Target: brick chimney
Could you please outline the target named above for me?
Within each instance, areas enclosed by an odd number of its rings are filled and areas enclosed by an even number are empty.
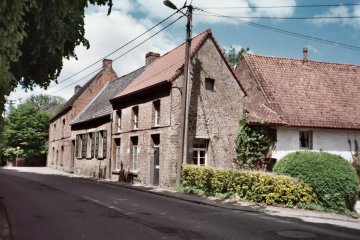
[[[75,94],[81,89],[81,86],[80,85],[76,85],[74,88]]]
[[[145,65],[146,67],[152,63],[154,61],[160,57],[160,54],[159,53],[149,52],[145,55]]]
[[[112,71],[112,60],[110,59],[103,59],[103,70],[106,71]]]
[[[303,49],[303,63],[307,63],[308,61],[308,49],[309,48],[305,47]]]

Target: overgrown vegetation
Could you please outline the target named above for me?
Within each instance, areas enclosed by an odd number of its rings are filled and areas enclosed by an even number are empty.
[[[267,128],[265,124],[257,125],[250,125],[248,122],[248,118],[246,114],[244,114],[240,120],[239,132],[235,141],[235,149],[238,156],[237,162],[240,167],[244,169],[258,169],[258,170],[263,168],[264,161],[274,143],[273,137],[270,135],[271,130]]]
[[[0,139],[0,156],[3,162],[8,160],[12,160],[18,157],[26,158],[26,165],[44,165],[48,147],[47,145],[48,137],[48,125],[49,119],[53,116],[54,112],[62,106],[65,100],[63,98],[46,95],[35,95],[37,96],[32,96],[24,101],[24,103],[15,108],[12,109],[9,114],[4,120],[4,125],[1,126]]]
[[[221,196],[226,198],[233,197],[244,200],[260,203],[265,203],[269,205],[284,205],[290,207],[304,207],[317,203],[317,198],[311,186],[303,182],[298,181],[290,177],[273,175],[268,173],[230,170],[217,169],[213,168],[198,167],[193,165],[183,165],[182,169],[181,180],[182,188],[188,192],[203,193],[214,196]]]
[[[318,197],[320,205],[326,209],[329,210],[341,213],[347,213],[353,210],[355,205],[358,193],[358,183],[356,174],[354,169],[349,162],[339,156],[323,152],[315,152],[303,151],[289,154],[275,164],[274,171],[279,174],[295,177],[311,185],[316,193]]]

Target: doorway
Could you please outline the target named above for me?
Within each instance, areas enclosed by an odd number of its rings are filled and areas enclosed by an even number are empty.
[[[159,185],[160,169],[160,134],[153,134],[155,135],[151,135],[152,143],[152,150],[153,154],[152,159],[153,160],[151,165],[150,172],[152,173],[150,177],[152,185],[158,186]]]

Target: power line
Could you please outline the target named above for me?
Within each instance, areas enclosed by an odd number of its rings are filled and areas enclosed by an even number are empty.
[[[176,22],[184,16],[181,16],[176,19],[161,29],[146,39],[133,47],[113,60],[112,62],[114,62],[125,55],[141,45],[161,32]],[[103,68],[99,68],[94,71],[81,78],[74,82],[54,92],[53,93],[53,94],[58,92],[68,87],[73,85],[78,82],[88,77],[93,74],[102,69]]]
[[[313,5],[288,5],[270,6],[236,6],[222,7],[202,8],[203,10],[207,9],[211,10],[216,9],[253,9],[280,8],[307,8],[326,7],[332,7],[351,6],[359,6],[360,4],[317,4]]]
[[[282,29],[256,23],[250,22],[229,16],[227,16],[215,13],[209,12],[199,8],[195,9],[208,13],[213,15],[212,16],[225,18],[231,20],[237,21],[245,24],[250,25],[255,27],[273,31],[289,35],[294,36],[305,39],[320,42],[326,44],[340,47],[360,52],[360,47],[358,46],[351,45],[333,41],[328,40],[320,38],[294,32]]]
[[[48,89],[68,80],[81,73],[93,66],[99,62],[101,62],[103,59],[108,57],[118,51],[125,47],[131,43],[135,41],[158,26],[160,25],[173,16],[179,12],[177,11],[175,12],[155,25],[149,29],[131,40],[120,47],[116,49],[102,58],[89,65],[81,70],[70,76],[60,81],[53,85],[48,87]]]
[[[245,19],[269,19],[286,20],[301,20],[320,19],[353,19],[360,18],[360,16],[314,16],[296,17],[274,17],[256,16],[235,16],[227,15],[225,16],[230,18]],[[207,16],[211,16],[213,15],[199,14],[195,14],[198,15]]]

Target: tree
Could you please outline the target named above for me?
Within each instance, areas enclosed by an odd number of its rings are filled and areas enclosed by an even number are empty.
[[[52,0],[2,0],[0,8],[1,19],[0,22],[0,89],[0,114],[4,111],[5,97],[19,84],[25,88],[31,90],[36,84],[46,89],[49,85],[51,81],[56,80],[62,69],[62,65],[63,58],[76,58],[75,47],[81,44],[88,48],[90,47],[88,40],[85,37],[84,23],[85,9],[88,5],[88,3],[96,5],[109,5],[108,14],[110,14],[113,0],[64,0],[60,1]]]
[[[61,109],[64,104],[66,100],[64,98],[57,96],[48,95],[44,94],[41,94],[37,95],[33,95],[26,99],[24,103],[29,104],[38,109],[44,111],[48,112],[53,116]]]
[[[249,48],[242,48],[238,51],[236,51],[236,49],[234,47],[230,46],[230,49],[228,51],[224,50],[225,53],[229,61],[234,68],[235,68],[238,62],[242,55],[249,51],[251,49]]]
[[[50,113],[38,109],[30,104],[26,103],[21,105],[10,113],[6,121],[3,135],[5,139],[3,147],[3,154],[6,159],[14,159],[18,155],[19,155],[35,162],[42,159],[46,156],[47,151],[48,129],[48,123],[51,116]],[[20,151],[16,148],[20,147]]]
[[[248,122],[248,118],[246,114],[244,114],[240,120],[240,124],[239,131],[237,137],[235,141],[235,149],[238,156],[238,162],[239,166],[246,169],[259,169],[263,167],[264,161],[272,146],[274,141],[271,135],[271,130],[267,128],[264,124],[258,125],[250,125]]]

